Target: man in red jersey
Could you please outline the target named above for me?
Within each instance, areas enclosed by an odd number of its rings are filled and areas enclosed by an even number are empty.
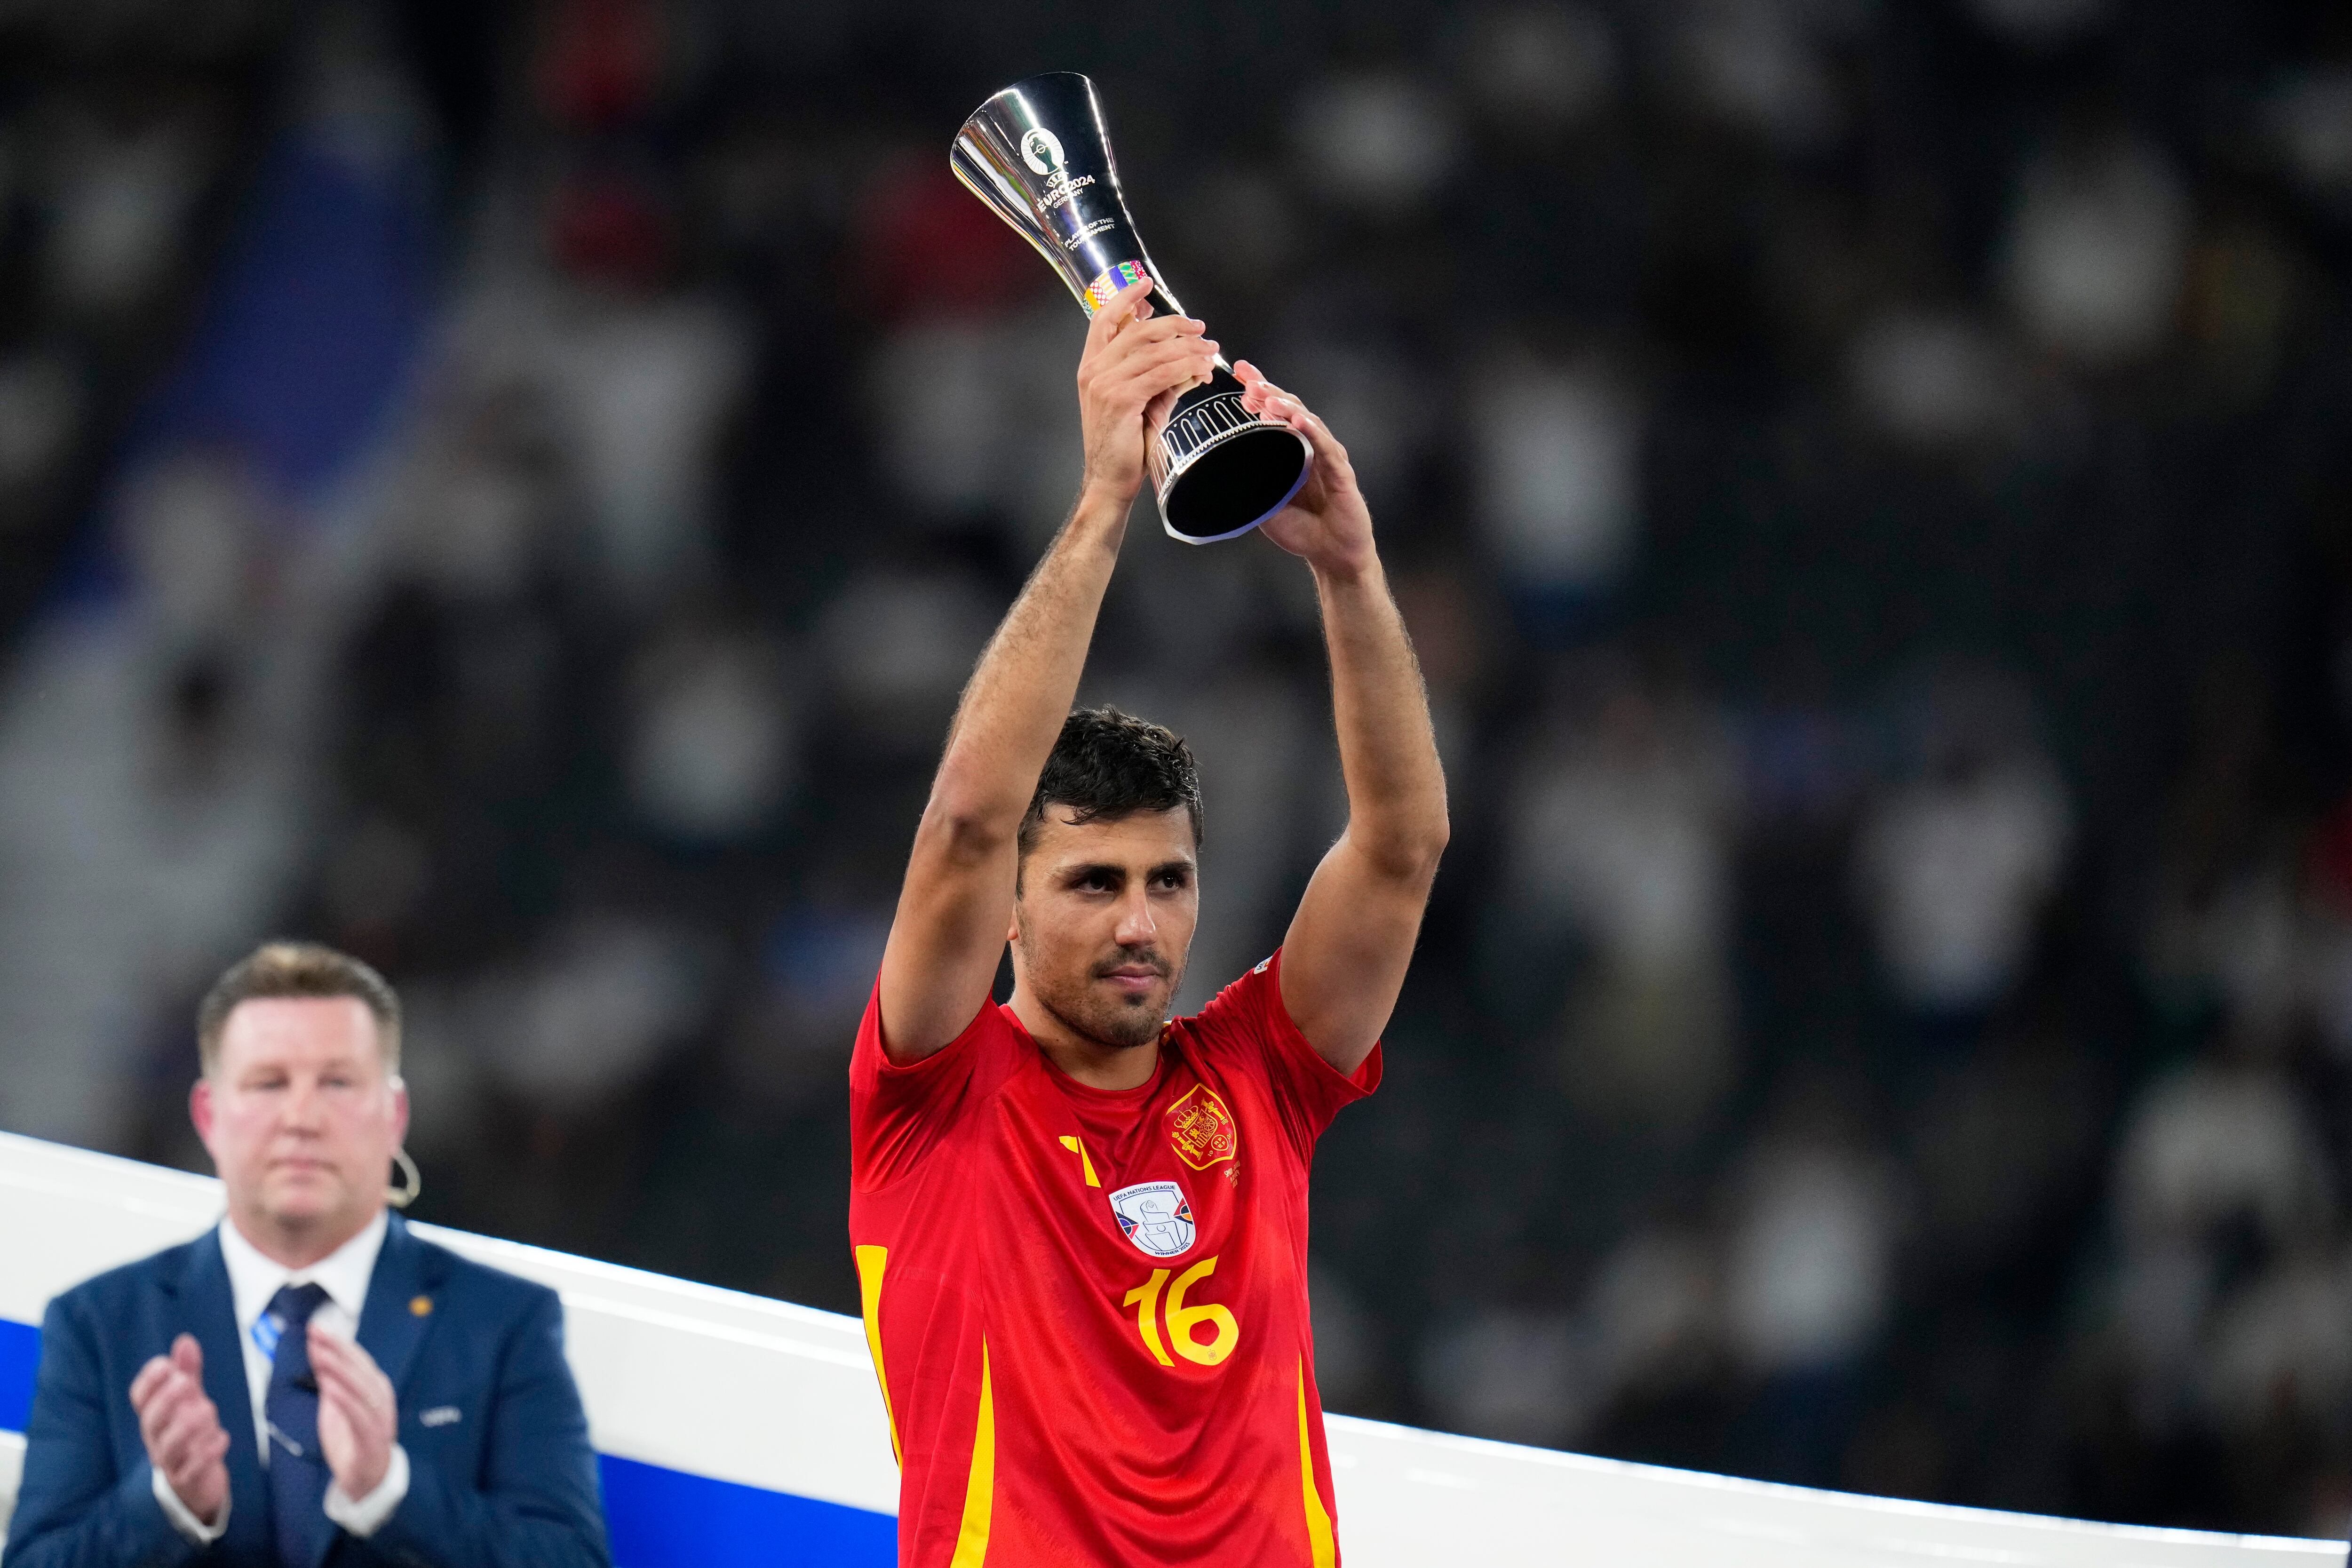
[[[1316,454],[1307,488],[1262,531],[1313,571],[1325,627],[1350,822],[1311,880],[1282,949],[1191,1017],[1168,1021],[1195,926],[1202,805],[1190,751],[1169,731],[1110,710],[1070,711],[1086,654],[1143,471],[1148,413],[1208,376],[1215,347],[1191,319],[1152,315],[1138,282],[1094,318],[1078,373],[1087,468],[1074,512],[995,635],[964,693],[922,822],[852,1068],[852,1236],[867,1332],[901,1465],[900,1561],[911,1568],[1128,1568],[1133,1564],[1329,1568],[1339,1561],[1307,1296],[1308,1167],[1315,1141],[1339,1108],[1377,1086],[1380,1037],[1401,987],[1447,831],[1444,783],[1420,677],[1344,449],[1298,401],[1241,364],[1250,406],[1300,431]],[[1009,939],[1015,983],[1009,1005],[992,1002],[990,986]]]

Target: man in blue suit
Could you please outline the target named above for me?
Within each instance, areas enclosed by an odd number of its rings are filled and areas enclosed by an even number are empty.
[[[388,1208],[387,1177],[401,1153],[409,1109],[398,1073],[399,1005],[389,985],[367,965],[321,946],[280,942],[266,945],[224,974],[197,1014],[203,1074],[191,1093],[191,1115],[225,1184],[228,1212],[213,1232],[78,1286],[50,1303],[5,1568],[164,1568],[200,1563],[246,1568],[610,1568],[584,1411],[563,1355],[561,1307],[554,1293],[419,1239]]]

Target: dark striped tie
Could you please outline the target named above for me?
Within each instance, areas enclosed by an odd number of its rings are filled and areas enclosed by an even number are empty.
[[[308,1351],[307,1327],[312,1315],[327,1298],[322,1286],[308,1284],[280,1288],[264,1315],[264,1339],[276,1332],[271,1370],[265,1400],[265,1415],[270,1437],[269,1461],[266,1472],[274,1546],[279,1568],[319,1568],[336,1529],[324,1514],[323,1503],[331,1477],[320,1448],[318,1434],[319,1394]]]

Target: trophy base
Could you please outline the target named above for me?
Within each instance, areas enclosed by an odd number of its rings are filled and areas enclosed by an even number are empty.
[[[1254,529],[1289,503],[1311,472],[1312,452],[1306,439],[1285,425],[1261,419],[1242,406],[1238,384],[1220,371],[1215,382],[1179,400],[1154,444],[1155,492],[1166,533],[1182,542],[1202,544],[1234,538]]]

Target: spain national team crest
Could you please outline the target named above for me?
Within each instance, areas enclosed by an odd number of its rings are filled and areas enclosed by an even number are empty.
[[[1194,1170],[1205,1170],[1217,1163],[1234,1159],[1237,1152],[1238,1128],[1233,1115],[1221,1098],[1205,1085],[1197,1085],[1171,1106],[1168,1115],[1171,1142],[1176,1152]]]
[[[1192,1247],[1197,1232],[1189,1202],[1181,1187],[1173,1180],[1135,1184],[1109,1194],[1108,1200],[1122,1232],[1140,1250],[1153,1258],[1172,1258]]]

